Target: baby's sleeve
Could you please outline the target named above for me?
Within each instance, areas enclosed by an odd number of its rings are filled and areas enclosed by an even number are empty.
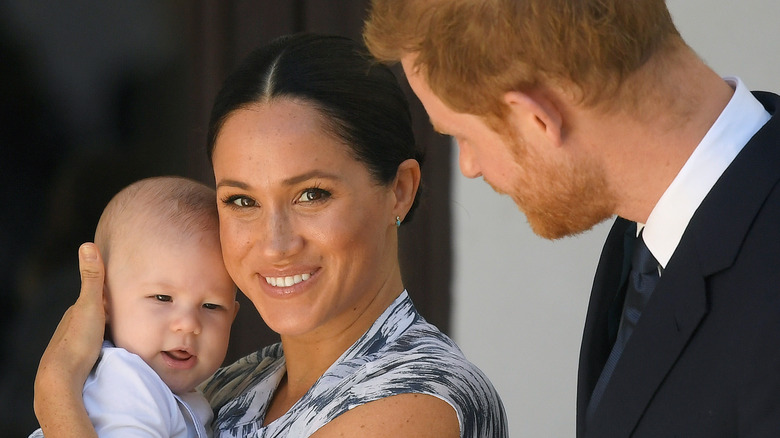
[[[85,407],[99,437],[127,437],[131,438],[152,437],[187,437],[187,427],[172,393],[159,376],[138,356],[121,349],[107,349],[104,353],[96,369],[91,375],[84,387],[83,396]]]

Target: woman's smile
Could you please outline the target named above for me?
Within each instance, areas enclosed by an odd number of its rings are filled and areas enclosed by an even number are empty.
[[[305,273],[301,274],[296,274],[292,276],[276,277],[264,277],[267,283],[272,286],[277,287],[289,287],[307,280],[311,277],[311,273]]]
[[[269,276],[258,274],[259,287],[268,295],[274,298],[280,298],[289,299],[303,294],[308,291],[312,291],[316,281],[314,281],[320,268],[307,271],[303,269],[300,274],[268,275]]]

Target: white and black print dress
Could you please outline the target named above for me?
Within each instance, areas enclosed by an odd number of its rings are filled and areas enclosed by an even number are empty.
[[[308,437],[341,414],[353,408],[382,398],[405,393],[427,394],[446,401],[457,411],[462,438],[502,438],[508,436],[507,420],[503,405],[494,387],[481,370],[467,360],[452,340],[422,318],[405,290],[361,338],[337,360],[300,400],[285,414],[267,426],[263,426],[264,417],[274,391],[285,373],[285,358],[280,344],[275,344],[243,358],[231,365],[221,369],[204,386],[203,391],[215,410],[214,437],[261,437],[265,438]]]

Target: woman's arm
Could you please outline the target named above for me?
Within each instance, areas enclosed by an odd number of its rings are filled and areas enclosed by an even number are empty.
[[[87,415],[82,398],[82,389],[91,369],[98,359],[105,327],[105,315],[103,297],[104,266],[95,244],[85,243],[79,248],[79,265],[82,285],[79,297],[74,305],[66,311],[41,359],[35,381],[34,409],[45,436],[50,437],[98,437]]]
[[[397,395],[377,400],[354,408],[336,418],[313,434],[312,438],[350,437],[393,438],[405,437],[426,438],[460,438],[460,427],[456,412],[447,402],[430,395],[409,393]]]

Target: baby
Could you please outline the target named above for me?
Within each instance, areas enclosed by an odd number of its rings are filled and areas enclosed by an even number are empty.
[[[83,399],[91,421],[100,437],[127,436],[203,437],[211,436],[212,409],[195,387],[213,374],[225,358],[231,326],[239,307],[236,301],[236,289],[224,266],[219,239],[217,210],[214,191],[195,181],[178,177],[157,177],[139,181],[120,191],[106,206],[96,229],[95,241],[105,262],[105,304],[107,324],[106,338],[99,361],[84,385]],[[40,429],[30,437],[43,437]]]

